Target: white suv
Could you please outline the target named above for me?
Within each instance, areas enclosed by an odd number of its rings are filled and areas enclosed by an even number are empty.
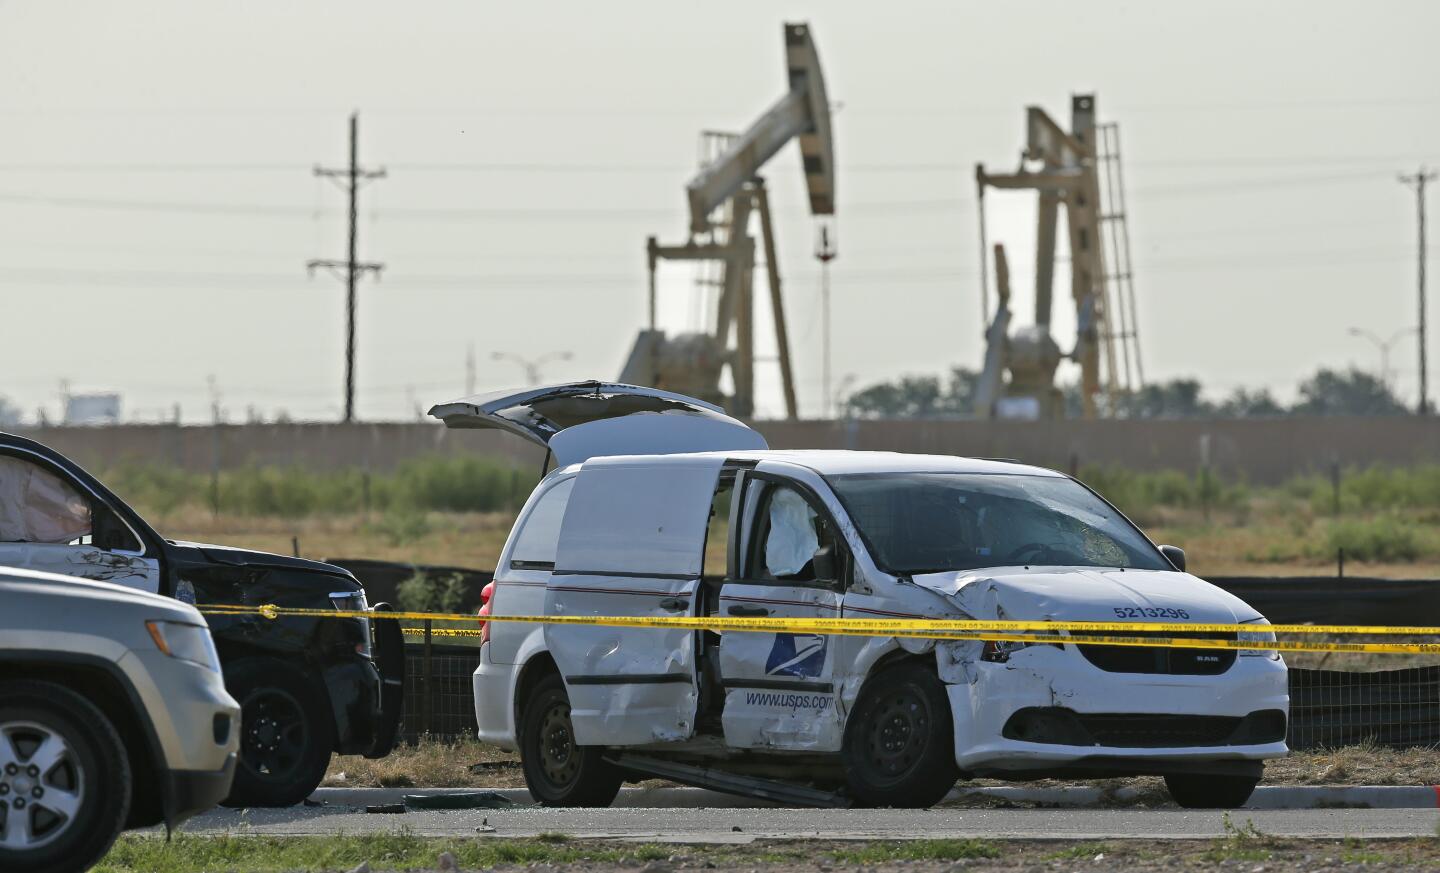
[[[536,486],[504,548],[484,611],[496,615],[860,617],[1254,624],[1255,650],[1116,647],[1084,643],[1084,634],[1056,632],[1051,643],[938,641],[907,638],[490,623],[474,685],[480,739],[520,751],[530,791],[542,804],[608,805],[623,780],[641,774],[800,803],[930,806],[963,777],[1033,778],[1161,775],[1183,807],[1243,805],[1263,773],[1263,760],[1286,755],[1287,676],[1263,617],[1239,599],[1185,572],[1183,551],[1154,545],[1115,508],[1071,477],[1017,463],[883,452],[769,451],[759,434],[700,400],[632,386],[581,382],[517,394],[466,398],[431,410],[451,427],[500,427],[546,445],[559,467]]]
[[[217,804],[231,789],[238,745],[238,704],[226,691],[206,621],[193,606],[119,585],[0,567],[0,870],[60,872],[87,869],[109,849],[121,829],[165,823],[169,828]]]

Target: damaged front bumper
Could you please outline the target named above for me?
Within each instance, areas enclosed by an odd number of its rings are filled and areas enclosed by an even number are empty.
[[[1287,671],[1282,661],[1265,658],[1241,658],[1219,675],[1134,674],[1103,671],[1088,661],[1072,646],[1035,646],[1016,653],[1004,664],[976,660],[965,665],[964,680],[947,686],[954,719],[956,761],[963,771],[976,775],[1154,775],[1192,771],[1195,764],[1257,762],[1237,769],[1258,771],[1260,760],[1286,756],[1285,730],[1288,707]]]
[[[336,721],[336,753],[341,754],[359,754],[369,758],[382,758],[393,749],[399,737],[404,699],[404,637],[398,621],[391,620],[370,621],[365,631],[373,634],[371,655],[355,653],[323,665],[323,675]],[[377,604],[371,612],[389,611],[388,604]]]

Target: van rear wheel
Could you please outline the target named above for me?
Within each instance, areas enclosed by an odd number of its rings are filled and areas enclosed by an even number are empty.
[[[953,724],[948,696],[934,671],[919,663],[905,663],[884,670],[868,679],[846,725],[842,755],[848,786],[858,805],[927,809],[944,798],[960,776],[954,755]]]
[[[570,717],[570,704],[561,676],[552,674],[539,682],[525,706],[521,717],[520,750],[523,770],[528,788],[534,800],[544,806],[561,807],[607,807],[618,794],[623,778],[622,771],[602,759],[602,748],[576,745]]]

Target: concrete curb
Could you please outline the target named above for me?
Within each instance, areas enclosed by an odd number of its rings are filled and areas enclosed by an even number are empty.
[[[1428,786],[1262,786],[1256,788],[1245,809],[1379,808],[1435,808],[1440,805],[1440,788]],[[1070,786],[1058,788],[1001,787],[957,788],[947,796],[947,801],[984,798],[1067,807],[1082,808],[1129,803],[1138,799],[1141,793],[1132,788],[1123,788],[1112,793],[1088,786]]]
[[[649,788],[623,787],[612,806],[618,808],[745,808],[772,807],[778,804],[703,789],[679,787],[657,787]],[[329,805],[361,807],[371,805],[401,803],[406,795],[439,795],[485,791],[492,791],[520,805],[529,805],[534,802],[526,789],[424,788],[352,788],[322,787],[313,792],[309,800],[322,802]]]
[[[1388,809],[1440,807],[1440,786],[1259,786],[1245,809],[1367,808]],[[956,787],[945,801],[987,799],[1072,808],[1089,808],[1134,802],[1141,794],[1130,787],[1111,793],[1084,785],[1049,788],[1010,786],[970,788]],[[641,788],[623,787],[613,806],[620,808],[746,808],[773,807],[777,804],[696,788],[670,787]],[[401,803],[405,795],[438,795],[489,789],[448,788],[318,788],[310,799],[333,806],[360,806]],[[496,793],[522,806],[533,802],[525,789],[494,789]]]

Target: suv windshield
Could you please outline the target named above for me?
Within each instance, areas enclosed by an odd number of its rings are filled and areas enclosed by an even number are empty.
[[[1017,565],[1085,566],[1173,570],[1157,549],[1110,505],[1073,480],[1064,477],[1006,474],[914,473],[845,474],[829,478],[879,566],[887,572],[899,575]]]

